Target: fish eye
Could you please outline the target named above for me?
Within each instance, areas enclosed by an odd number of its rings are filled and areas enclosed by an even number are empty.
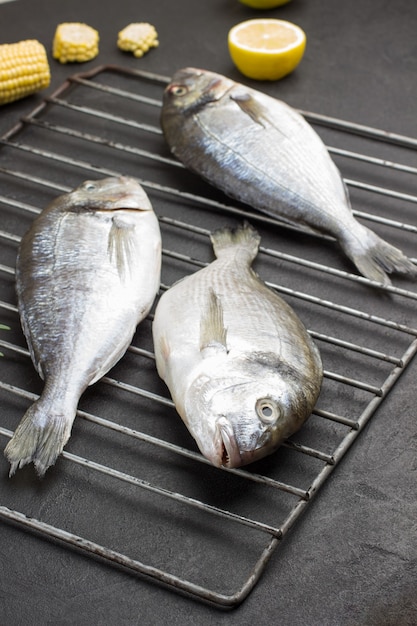
[[[261,421],[266,424],[271,424],[277,420],[280,416],[281,412],[279,407],[272,399],[268,398],[265,398],[257,400],[256,405],[256,412]]]
[[[88,182],[84,185],[84,189],[87,191],[94,191],[96,188],[95,184],[92,182]]]
[[[172,85],[169,90],[172,95],[177,96],[182,96],[186,94],[187,93],[187,89],[185,86],[179,85]]]

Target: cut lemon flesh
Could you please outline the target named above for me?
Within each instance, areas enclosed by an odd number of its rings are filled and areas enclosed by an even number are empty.
[[[240,2],[244,4],[253,8],[260,9],[264,9],[275,8],[282,5],[287,4],[291,0],[240,0]]]
[[[287,75],[297,67],[304,54],[306,43],[306,35],[300,27],[288,21],[273,19],[252,19],[237,24],[228,32],[228,42],[229,52],[232,60],[241,73],[250,78],[258,80],[277,80]]]

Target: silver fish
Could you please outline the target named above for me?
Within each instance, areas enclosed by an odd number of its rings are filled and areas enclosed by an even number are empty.
[[[336,238],[346,254],[364,276],[387,285],[391,283],[386,273],[399,272],[417,276],[417,268],[401,251],[384,241],[354,218],[347,190],[340,174],[321,139],[301,115],[283,102],[212,72],[186,67],[175,74],[164,92],[161,125],[166,139],[172,152],[189,168],[230,196],[282,220],[316,232],[329,234]]]
[[[149,312],[160,285],[161,239],[158,220],[142,187],[133,178],[117,177],[94,181],[87,181],[70,193],[58,197],[38,216],[22,239],[17,258],[16,284],[20,317],[33,362],[44,382],[44,388],[40,397],[26,412],[5,450],[5,455],[11,464],[10,475],[23,465],[33,462],[39,475],[43,475],[49,466],[54,464],[69,438],[79,399],[84,390],[103,376],[122,356],[129,345],[137,325]]]
[[[319,394],[323,375],[319,351],[294,311],[256,275],[250,266],[257,254],[260,239],[258,234],[249,224],[237,230],[223,229],[212,234],[212,241],[217,259],[204,268],[178,282],[162,295],[157,305],[153,323],[153,334],[157,371],[169,389],[177,410],[197,443],[201,453],[216,466],[236,467],[250,463],[273,452],[283,440],[299,429],[311,413]]]

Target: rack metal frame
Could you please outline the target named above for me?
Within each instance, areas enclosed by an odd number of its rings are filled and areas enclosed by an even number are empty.
[[[391,285],[384,288],[358,275],[268,246],[262,246],[259,255],[270,263],[311,272],[320,285],[331,279],[359,289],[364,304],[363,309],[325,297],[306,280],[303,289],[268,280],[269,286],[293,302],[334,315],[340,328],[350,319],[385,331],[395,344],[395,337],[402,336],[399,352],[386,351],[383,345],[370,346],[343,336],[343,332],[328,334],[321,329],[308,328],[312,336],[319,344],[329,346],[342,356],[355,354],[384,366],[377,382],[326,368],[321,398],[325,398],[329,385],[339,385],[347,395],[358,392],[366,397],[357,415],[319,402],[312,418],[340,426],[342,434],[329,452],[326,440],[320,447],[294,437],[283,445],[289,454],[315,458],[319,467],[308,484],[300,486],[289,481],[257,472],[251,468],[213,471],[236,477],[272,491],[276,490],[287,495],[291,501],[290,509],[283,512],[277,509],[275,523],[265,522],[181,493],[181,486],[173,490],[65,450],[62,458],[88,470],[134,486],[139,493],[143,490],[171,500],[190,511],[198,510],[225,521],[264,535],[265,541],[251,570],[237,589],[229,593],[196,582],[125,554],[55,525],[4,505],[0,505],[0,519],[8,522],[149,578],[181,592],[223,608],[236,606],[244,600],[257,583],[270,558],[383,402],[417,352],[417,323],[408,323],[408,303],[417,299],[417,291]],[[80,182],[86,178],[121,174],[113,159],[95,166],[86,159],[70,156],[64,142],[87,144],[123,155],[123,162],[133,164],[139,160],[157,164],[161,171],[173,172],[183,170],[182,165],[162,151],[150,151],[135,143],[129,146],[123,138],[110,138],[72,125],[77,116],[98,119],[112,127],[125,129],[129,132],[153,135],[163,144],[159,125],[142,121],[140,116],[127,118],[119,113],[117,106],[110,110],[72,101],[72,96],[81,90],[99,92],[104,102],[108,97],[158,110],[162,101],[141,92],[142,85],[152,84],[161,90],[169,81],[167,77],[113,66],[100,66],[89,72],[72,76],[50,97],[0,139],[0,157],[7,151],[0,165],[0,178],[22,193],[6,192],[0,195],[0,206],[35,216],[43,207],[33,205],[27,185],[58,194],[70,190],[72,186],[48,177],[48,165],[53,164],[64,181],[67,167],[79,170]],[[288,228],[275,220],[219,199],[192,193],[185,188],[175,188],[166,180],[154,181],[136,176],[152,199],[162,227],[181,232],[181,237],[196,237],[208,246],[209,231],[192,215],[190,220],[174,215],[160,215],[155,197],[166,196],[174,203],[189,203],[205,212],[212,210],[230,218],[255,220],[262,228]],[[138,442],[152,445],[198,464],[208,464],[207,460],[194,450],[80,409],[78,417]],[[417,148],[417,140],[312,113],[300,111],[312,124],[323,125],[350,135],[355,134],[412,151]],[[8,353],[27,360],[30,353],[21,345],[7,341],[7,332],[0,334],[0,348],[5,355],[0,361],[0,390],[3,395],[22,398],[29,403],[38,398],[37,394],[2,379],[1,372],[6,370]],[[415,176],[417,167],[329,145],[329,151],[336,157],[387,169],[400,175]],[[100,382],[127,394],[133,403],[138,396],[154,404],[161,411],[175,409],[169,396],[108,376]],[[406,242],[416,241],[417,222],[398,220],[396,214],[381,216],[377,214],[355,210],[356,217],[382,227],[396,230]],[[377,184],[346,178],[348,187],[410,205],[417,203],[417,197],[400,189],[387,189]],[[164,264],[178,263],[190,273],[208,262],[183,250],[164,247]],[[392,316],[376,315],[372,312],[372,300],[382,292],[392,299]],[[42,175],[19,168],[21,154],[46,162]],[[63,151],[43,147],[37,143],[37,132],[59,135]],[[0,228],[0,241],[17,248],[21,235]],[[153,353],[148,348],[132,344],[128,351],[135,357],[153,360]],[[0,310],[17,319],[16,302],[0,300]],[[0,272],[6,282],[14,281],[14,267],[0,262]],[[12,437],[11,429],[0,425],[0,435],[5,439]],[[117,86],[101,81],[104,76],[116,77]],[[60,110],[61,122],[54,121],[55,110]],[[65,124],[66,114],[72,122]],[[163,284],[161,290],[169,288],[169,284]]]

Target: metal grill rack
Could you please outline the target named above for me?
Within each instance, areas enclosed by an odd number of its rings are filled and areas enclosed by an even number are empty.
[[[33,218],[51,199],[86,179],[118,174],[135,175],[150,197],[160,221],[164,247],[162,289],[213,259],[208,233],[219,226],[249,219],[260,231],[263,245],[255,265],[260,276],[289,302],[304,321],[322,353],[325,370],[323,389],[316,409],[301,431],[271,456],[241,470],[217,470],[202,457],[176,413],[165,386],[155,372],[150,330],[152,315],[141,324],[128,351],[117,366],[83,395],[71,438],[55,467],[49,470],[36,497],[38,486],[32,467],[22,469],[11,481],[2,476],[0,519],[77,550],[221,607],[236,607],[252,590],[276,549],[391,390],[417,351],[416,287],[409,281],[394,278],[396,286],[383,288],[356,274],[332,239],[305,234],[230,201],[185,169],[170,156],[159,127],[159,108],[166,77],[104,65],[88,73],[71,77],[61,88],[2,138],[0,150],[0,274],[0,322],[11,328],[0,332],[0,384],[1,404],[0,433],[4,446],[28,405],[38,397],[42,386],[30,361],[18,319],[14,290],[14,266],[18,242]],[[417,140],[301,111],[325,139],[347,183],[357,217],[412,257],[416,251],[417,227],[414,164]],[[22,489],[27,496],[27,507],[22,511],[17,507]],[[101,517],[117,520],[113,525],[100,524]]]

